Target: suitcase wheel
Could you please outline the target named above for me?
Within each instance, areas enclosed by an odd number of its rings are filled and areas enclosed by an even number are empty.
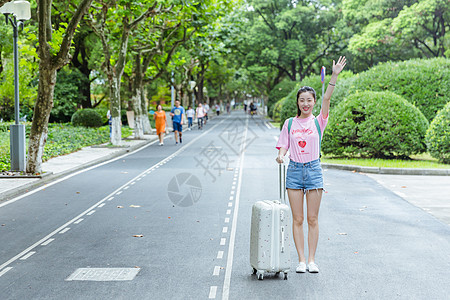
[[[263,280],[264,276],[264,271],[257,271],[256,276],[257,274],[257,279],[259,280]]]
[[[254,267],[253,269],[253,273],[251,274],[255,275],[257,272],[257,271]]]
[[[284,273],[284,280],[287,280],[288,278],[288,273]]]

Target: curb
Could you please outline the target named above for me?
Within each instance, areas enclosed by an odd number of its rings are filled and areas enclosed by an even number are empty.
[[[116,152],[100,158],[78,166],[64,171],[57,174],[52,173],[46,176],[42,176],[38,181],[28,183],[14,189],[0,194],[0,203],[6,201],[10,200],[14,198],[41,186],[72,173],[101,163],[110,160],[114,158],[136,150],[145,146],[157,140],[156,135],[155,137],[138,144],[120,150]]]
[[[391,168],[375,167],[371,167],[351,165],[342,165],[338,164],[322,163],[322,167],[325,169],[335,169],[339,170],[352,171],[366,173],[382,174],[399,175],[423,175],[430,176],[450,176],[450,169],[423,169],[401,168]]]

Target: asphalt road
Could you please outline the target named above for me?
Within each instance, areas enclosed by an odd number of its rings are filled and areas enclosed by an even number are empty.
[[[276,276],[267,276],[260,282],[250,272],[249,249],[251,206],[257,200],[278,199],[278,192],[275,139],[280,131],[268,127],[262,120],[248,118],[239,112],[229,116],[221,116],[208,123],[201,132],[196,130],[185,132],[182,145],[175,146],[173,139],[168,139],[163,147],[154,144],[116,160],[63,180],[0,208],[0,299],[267,299],[378,299],[383,298],[406,299],[446,299],[450,291],[450,227],[436,218],[406,201],[365,175],[345,171],[331,170],[324,171],[326,188],[322,203],[319,221],[321,230],[316,261],[321,269],[319,274],[298,274],[290,272],[287,282]],[[297,259],[293,242],[291,246],[292,270]]]

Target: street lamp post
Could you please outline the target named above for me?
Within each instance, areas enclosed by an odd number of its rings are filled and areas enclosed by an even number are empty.
[[[6,24],[10,23],[13,28],[13,43],[14,65],[14,88],[15,120],[15,124],[10,126],[10,145],[11,167],[11,171],[25,171],[26,163],[25,136],[25,125],[19,124],[19,69],[18,46],[17,42],[18,38],[18,27],[23,26],[25,20],[29,20],[31,17],[30,3],[27,1],[19,0],[17,1],[5,3],[0,9],[0,13],[5,15]]]

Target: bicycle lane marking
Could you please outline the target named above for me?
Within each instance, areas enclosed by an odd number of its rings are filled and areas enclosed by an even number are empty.
[[[41,239],[4,263],[0,265],[0,272],[13,262],[27,254],[32,250],[50,239],[53,241],[52,237],[62,231],[71,224],[76,222],[84,216],[96,210],[93,210],[103,203],[115,195],[122,191],[123,188],[127,186],[138,178],[146,175],[150,172],[160,167],[160,165],[164,164],[172,159],[177,156],[205,135],[221,124],[226,120],[224,119],[200,135],[195,138],[187,144],[172,154],[151,167],[145,170],[115,190],[80,214]],[[55,184],[76,175],[92,169],[98,166],[94,166],[63,178],[57,181],[46,186],[47,187]],[[127,155],[132,154],[130,153],[101,164],[102,165],[114,161],[123,157]],[[43,188],[38,188],[37,190],[23,195],[16,200],[22,199],[25,195],[29,195]],[[137,152],[148,146],[145,146],[132,153]],[[10,270],[8,267],[7,270],[3,274]]]
[[[241,144],[239,164],[239,174],[237,180],[237,186],[235,195],[234,200],[234,209],[230,235],[227,259],[227,264],[225,270],[225,275],[222,293],[222,300],[228,300],[229,296],[231,277],[233,261],[234,252],[235,236],[236,238],[237,221],[239,209],[240,193],[241,193],[242,177],[244,163],[244,159],[246,148],[246,142],[248,130],[248,117],[246,120],[245,131],[243,137],[243,143]]]

